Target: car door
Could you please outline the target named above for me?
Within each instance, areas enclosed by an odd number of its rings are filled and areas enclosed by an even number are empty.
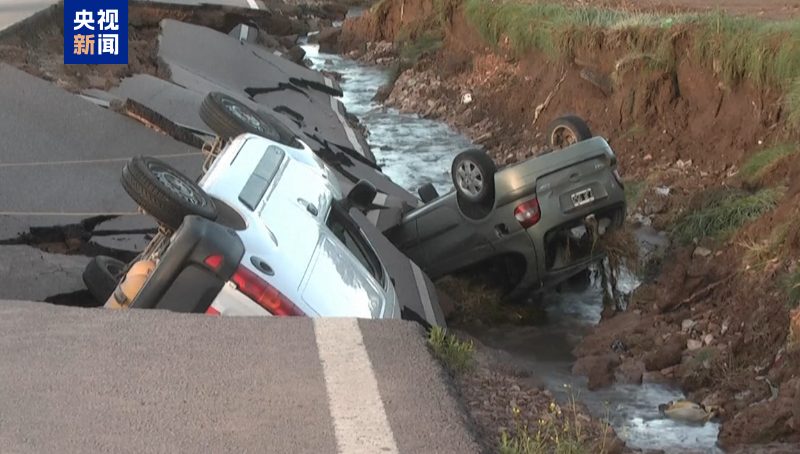
[[[493,248],[488,238],[478,230],[478,223],[463,216],[458,206],[455,194],[453,193],[438,198],[423,206],[406,214],[397,227],[387,230],[386,235],[396,246],[419,265],[433,279],[467,267],[490,256]]]

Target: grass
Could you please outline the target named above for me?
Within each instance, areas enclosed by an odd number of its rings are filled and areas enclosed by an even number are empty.
[[[787,144],[777,144],[757,152],[744,162],[739,171],[739,175],[746,180],[752,183],[759,180],[778,165],[785,158],[797,152],[799,147],[794,144]]]
[[[428,342],[434,353],[442,362],[448,371],[454,374],[459,374],[472,371],[474,367],[474,347],[471,341],[461,341],[453,334],[447,334],[443,328],[436,326],[431,329],[429,336]]]
[[[534,324],[542,319],[541,310],[533,305],[516,305],[502,304],[502,294],[499,288],[462,277],[448,276],[437,281],[436,286],[451,297],[458,303],[457,310],[457,318],[464,322],[479,322],[490,326],[507,324],[524,325]]]
[[[787,298],[786,304],[789,309],[796,309],[800,304],[800,269],[790,272],[783,275],[778,281],[778,287],[783,291]]]
[[[602,440],[598,443],[592,443],[588,433],[584,433],[583,425],[578,416],[577,404],[575,398],[569,398],[567,411],[562,412],[561,408],[553,402],[550,405],[547,414],[540,418],[535,428],[530,428],[519,419],[520,409],[516,407],[511,407],[517,421],[514,432],[502,432],[499,449],[500,454],[607,454],[608,450],[605,444],[609,426],[605,426],[605,433],[601,434]]]
[[[554,61],[570,61],[578,51],[590,52],[602,48],[620,51],[623,55],[621,62],[628,60],[646,60],[651,68],[672,70],[683,47],[676,45],[679,38],[688,37],[690,44],[687,49],[703,64],[712,69],[728,84],[734,85],[746,80],[760,87],[772,87],[784,91],[789,124],[800,127],[800,20],[768,21],[751,17],[736,16],[719,12],[666,15],[628,12],[591,7],[571,7],[558,3],[535,2],[526,3],[480,0],[465,0],[465,10],[468,21],[488,43],[496,46],[507,43],[519,55],[536,49]]]
[[[625,194],[629,213],[634,212],[648,186],[648,181],[644,180],[639,181],[629,181],[625,182]]]
[[[744,261],[747,266],[757,271],[763,271],[768,262],[776,261],[779,257],[789,229],[791,225],[791,221],[787,221],[773,228],[768,238],[757,241],[751,239],[743,241],[739,244],[745,249]]]
[[[767,188],[754,193],[749,193],[727,189],[708,192],[705,196],[702,204],[696,209],[680,217],[675,224],[672,235],[685,245],[697,238],[712,238],[718,241],[725,241],[747,222],[758,218],[764,213],[775,207],[783,194],[783,189]]]

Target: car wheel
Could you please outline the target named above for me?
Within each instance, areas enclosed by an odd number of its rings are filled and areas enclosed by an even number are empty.
[[[569,146],[592,137],[592,133],[587,123],[579,116],[570,114],[559,117],[552,121],[548,127],[547,138],[548,152],[554,150],[558,150]]]
[[[431,182],[426,184],[419,188],[417,192],[419,196],[423,203],[428,203],[433,200],[439,197],[438,192]]]
[[[454,185],[459,195],[470,202],[479,203],[486,201],[494,194],[494,175],[496,172],[496,167],[491,157],[481,150],[472,149],[461,152],[457,155],[453,162],[451,170],[452,178]]]
[[[297,149],[301,147],[292,131],[270,113],[254,110],[235,98],[219,92],[211,92],[204,99],[200,107],[199,114],[204,123],[216,134],[223,139],[231,139],[245,133],[251,133]]]
[[[216,210],[213,200],[192,180],[166,163],[156,158],[144,156],[138,156],[131,159],[123,168],[121,182],[124,189],[128,194],[143,210],[170,229],[177,230],[187,215],[196,215],[214,221],[217,216]]]
[[[106,256],[95,256],[87,265],[82,275],[82,279],[88,290],[96,300],[101,303],[105,303],[115,290],[125,266],[125,262]]]

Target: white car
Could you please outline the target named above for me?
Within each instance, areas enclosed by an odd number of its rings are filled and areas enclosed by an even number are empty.
[[[133,200],[168,231],[169,245],[157,254],[156,265],[150,277],[128,304],[133,308],[160,308],[184,312],[205,312],[224,315],[261,315],[338,316],[368,318],[400,318],[400,309],[392,280],[367,237],[349,214],[350,209],[367,209],[377,193],[373,185],[362,180],[344,197],[335,174],[307,145],[282,131],[276,135],[280,122],[269,114],[256,111],[226,95],[212,93],[207,97],[201,114],[225,145],[217,151],[206,172],[197,183],[159,159],[141,156],[131,159],[124,168],[121,183]],[[221,115],[230,129],[226,130],[207,118],[210,104],[212,113]],[[110,268],[93,260],[83,277],[88,286],[94,278],[86,278],[90,266],[95,268],[95,283],[99,268]]]

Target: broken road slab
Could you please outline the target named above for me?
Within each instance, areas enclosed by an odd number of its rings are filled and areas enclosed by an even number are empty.
[[[326,454],[338,452],[383,452],[409,454],[471,454],[481,452],[440,364],[431,355],[420,327],[412,322],[380,320],[238,317],[218,317],[143,310],[120,311],[60,307],[16,301],[0,301],[0,327],[6,340],[0,347],[4,363],[0,386],[7,392],[0,394],[0,452],[57,452],[61,454],[85,454],[117,452],[194,454],[200,452],[260,452]]]
[[[2,247],[2,258],[0,262],[0,298],[7,299],[24,299],[36,301],[42,301],[54,295],[85,290],[81,276],[86,265],[90,259],[79,255],[65,255],[58,253],[49,253],[35,247],[22,245]],[[53,245],[54,250],[58,245]]]
[[[0,135],[8,145],[0,164],[0,179],[3,183],[3,189],[0,193],[0,212],[60,213],[71,212],[114,212],[135,211],[136,207],[119,184],[120,173],[127,159],[136,155],[145,154],[163,158],[190,175],[199,175],[201,160],[198,151],[150,129],[138,122],[97,106],[54,85],[0,63],[0,105],[4,106],[0,114]]]

